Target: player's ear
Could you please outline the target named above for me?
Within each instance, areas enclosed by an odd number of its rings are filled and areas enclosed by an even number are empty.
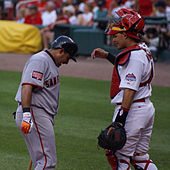
[[[122,33],[126,40],[128,38],[127,34],[124,32]]]
[[[61,54],[61,56],[64,52],[64,49],[62,48],[60,49],[59,50],[59,54]]]

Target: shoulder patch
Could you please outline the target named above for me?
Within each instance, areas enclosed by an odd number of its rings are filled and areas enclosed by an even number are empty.
[[[33,71],[32,74],[32,78],[36,79],[41,81],[43,76],[43,73],[37,71]]]
[[[130,73],[126,75],[125,79],[128,81],[136,81],[136,76],[132,73],[131,75]]]

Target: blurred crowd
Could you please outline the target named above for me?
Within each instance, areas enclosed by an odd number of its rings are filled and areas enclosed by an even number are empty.
[[[56,24],[74,24],[86,26],[92,26],[103,29],[107,26],[103,23],[97,20],[101,18],[112,17],[113,13],[117,10],[121,8],[132,8],[139,12],[142,16],[147,17],[151,17],[153,16],[158,17],[162,17],[162,19],[170,22],[170,0],[24,0],[0,0],[0,20],[14,20],[19,23],[23,23],[43,26],[43,29],[40,31],[43,38],[44,48],[47,48],[49,42],[53,41],[54,35],[53,29]],[[169,49],[170,25],[166,23],[161,25],[147,25],[145,29],[146,35],[144,38],[145,41],[156,54],[162,49]]]

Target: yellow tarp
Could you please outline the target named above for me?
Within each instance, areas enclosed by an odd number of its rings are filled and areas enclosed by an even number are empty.
[[[16,23],[15,21],[4,21],[0,20],[0,52],[4,52],[21,53],[34,53],[40,51],[42,48],[42,40],[39,29],[31,25],[27,24]]]

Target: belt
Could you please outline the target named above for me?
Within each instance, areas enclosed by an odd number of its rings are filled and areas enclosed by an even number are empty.
[[[143,99],[138,99],[133,101],[133,103],[141,102],[145,102],[145,98],[141,98]],[[118,105],[122,105],[122,103],[115,103]]]

